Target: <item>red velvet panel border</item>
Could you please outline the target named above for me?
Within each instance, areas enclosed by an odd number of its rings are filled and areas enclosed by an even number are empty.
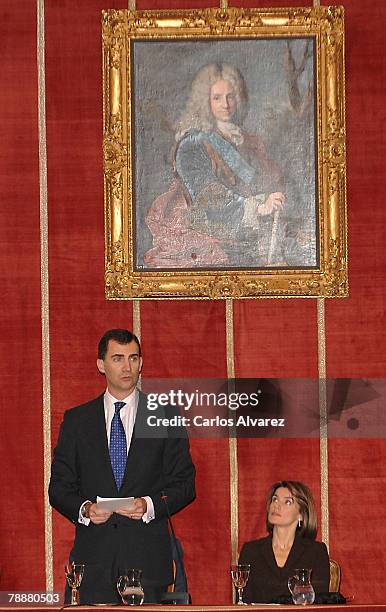
[[[230,562],[230,538],[229,459],[228,439],[191,439],[192,453],[197,472],[197,499],[192,505],[175,517],[176,530],[183,543],[190,590],[194,604],[204,604],[210,601],[228,603],[231,597],[228,570]],[[142,327],[142,342],[145,356],[143,375],[150,378],[197,378],[226,377],[225,306],[223,302],[174,301],[152,302],[141,303]],[[209,559],[215,560],[216,572],[210,577],[207,573],[207,563]]]
[[[0,563],[1,589],[44,589],[44,540],[42,398],[40,300],[39,192],[38,161],[36,57],[36,4],[23,0],[17,3],[3,0],[0,13],[1,75],[0,104],[2,111],[2,134],[0,150],[1,206],[0,213],[0,261],[2,297],[0,307],[2,328],[0,373],[2,383],[1,404],[1,485],[2,505],[0,529]]]

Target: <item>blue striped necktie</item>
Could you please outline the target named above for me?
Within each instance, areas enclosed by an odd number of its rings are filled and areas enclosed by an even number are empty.
[[[120,489],[123,479],[125,470],[127,455],[127,444],[125,431],[120,416],[120,411],[123,406],[125,406],[125,402],[119,401],[114,403],[115,409],[115,413],[111,423],[110,440],[109,450],[113,472],[118,490]]]

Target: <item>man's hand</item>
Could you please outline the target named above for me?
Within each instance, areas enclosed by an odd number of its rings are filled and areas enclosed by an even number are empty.
[[[147,511],[147,503],[145,499],[141,498],[135,498],[132,503],[129,509],[125,508],[120,509],[116,510],[116,513],[134,520],[140,520]]]
[[[108,510],[102,509],[99,508],[96,503],[92,503],[88,510],[88,515],[92,523],[97,524],[103,524],[109,519],[112,514],[112,512]]]
[[[264,203],[258,205],[257,210],[257,214],[263,216],[271,214],[277,210],[281,210],[284,206],[285,202],[285,195],[281,192],[275,192],[270,194],[267,198]]]

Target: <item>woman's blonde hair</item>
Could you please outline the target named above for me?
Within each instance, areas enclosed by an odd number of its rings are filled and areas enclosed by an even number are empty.
[[[317,532],[317,514],[314,499],[310,490],[306,485],[299,481],[279,481],[272,485],[267,496],[266,507],[266,523],[267,531],[272,533],[273,529],[273,525],[269,521],[269,508],[273,497],[277,489],[281,487],[288,489],[293,497],[299,505],[300,513],[302,517],[301,521],[301,525],[297,527],[297,532],[304,537],[315,539]]]
[[[197,129],[201,131],[211,131],[215,126],[215,120],[211,112],[210,103],[210,94],[212,86],[219,80],[224,80],[230,83],[235,93],[237,105],[237,109],[232,121],[240,125],[244,120],[247,113],[248,97],[245,82],[241,73],[235,66],[224,63],[215,63],[205,65],[197,72],[193,80],[190,94],[187,101],[186,106],[179,120],[176,124],[176,140],[179,141],[189,129]]]

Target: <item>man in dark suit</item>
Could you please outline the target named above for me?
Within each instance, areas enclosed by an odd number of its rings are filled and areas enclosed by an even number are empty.
[[[142,568],[145,602],[157,602],[160,595],[173,580],[171,546],[167,521],[168,513],[177,512],[195,498],[195,470],[191,459],[186,431],[180,428],[149,427],[147,423],[148,412],[145,394],[135,389],[142,366],[141,348],[137,337],[127,330],[117,329],[107,331],[99,342],[97,368],[106,377],[107,389],[105,393],[92,401],[69,410],[65,413],[53,459],[49,492],[51,505],[76,525],[74,545],[69,560],[85,564],[85,572],[80,591],[81,603],[112,603],[120,601],[115,585],[117,577],[125,568]],[[96,502],[97,496],[109,498],[134,497],[133,502],[113,512],[100,508]],[[114,447],[124,444],[124,460],[114,456]],[[173,416],[169,407],[161,409],[164,416]],[[121,476],[117,466],[121,460]]]

